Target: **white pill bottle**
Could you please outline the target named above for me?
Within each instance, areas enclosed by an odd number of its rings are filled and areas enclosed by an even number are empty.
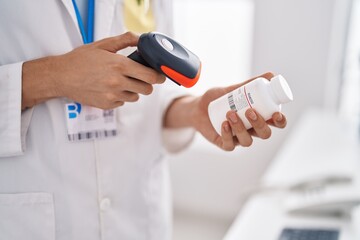
[[[277,75],[270,80],[270,81],[264,78],[258,78],[221,97],[211,102],[208,107],[208,113],[212,124],[216,131],[221,135],[221,127],[223,122],[226,121],[226,113],[231,110],[235,110],[247,129],[253,128],[245,116],[246,109],[253,108],[266,120],[269,120],[275,112],[281,112],[281,105],[289,102],[293,100],[293,94],[287,82],[283,76]]]

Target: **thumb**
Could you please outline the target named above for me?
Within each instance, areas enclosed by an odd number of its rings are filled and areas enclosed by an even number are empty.
[[[264,78],[268,79],[269,81],[273,76],[274,78],[274,74],[270,72],[266,72],[268,73],[265,73],[261,75],[248,80],[243,82],[226,87],[225,88],[225,92],[227,92],[227,93],[232,91],[252,81],[256,79],[261,77]]]
[[[131,32],[127,32],[124,34],[113,37],[106,38],[102,40],[98,41],[94,43],[94,46],[101,49],[106,50],[110,52],[115,53],[120,50],[130,46],[136,46],[140,37]]]

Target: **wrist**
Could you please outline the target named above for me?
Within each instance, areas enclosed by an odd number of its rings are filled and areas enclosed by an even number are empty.
[[[200,98],[198,97],[192,97],[191,101],[189,101],[189,107],[188,105],[189,113],[189,123],[190,127],[191,127],[197,130],[197,128],[199,117],[199,112],[200,108],[199,106],[200,102]]]
[[[195,120],[194,118],[196,114],[195,114],[197,107],[197,101],[198,103],[197,97],[191,96],[185,96],[174,100],[172,104],[169,107],[165,115],[164,124],[165,128],[182,128],[189,127],[194,128],[195,124]]]
[[[29,61],[23,63],[22,70],[22,109],[33,106],[48,99],[61,96],[57,83],[58,77],[56,74],[57,63],[56,65],[56,57],[47,57],[43,58]]]

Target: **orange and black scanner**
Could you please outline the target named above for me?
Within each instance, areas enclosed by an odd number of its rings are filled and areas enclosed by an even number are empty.
[[[137,50],[128,56],[131,59],[148,67],[150,67],[165,75],[177,84],[189,88],[195,85],[200,77],[201,67],[201,62],[197,56],[186,48],[171,38],[163,34],[155,32],[149,32],[141,35],[137,46]]]

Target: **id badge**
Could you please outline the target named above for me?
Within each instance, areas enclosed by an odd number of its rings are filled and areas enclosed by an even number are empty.
[[[104,110],[88,106],[85,106],[75,102],[65,103],[65,108],[67,128],[68,137],[69,141],[80,141],[93,139],[104,138],[112,137],[117,135],[117,128],[115,114],[115,110]]]

